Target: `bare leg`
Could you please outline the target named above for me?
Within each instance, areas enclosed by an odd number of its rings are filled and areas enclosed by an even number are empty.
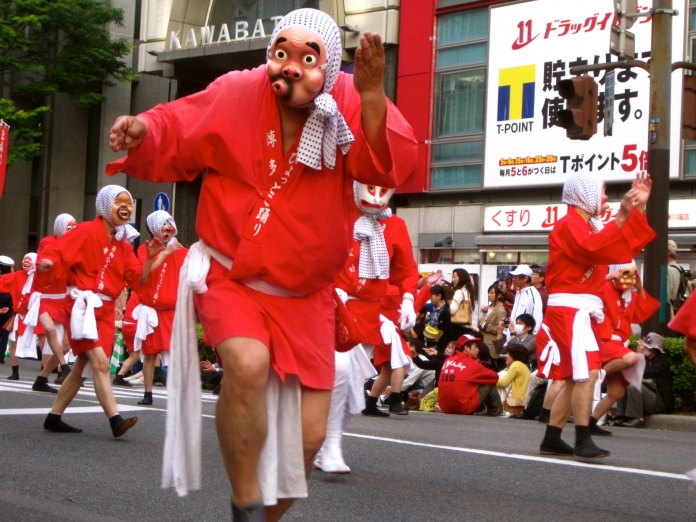
[[[543,408],[551,410],[554,402],[562,389],[565,385],[566,381],[564,380],[553,380],[547,390],[543,404]]]
[[[77,356],[72,370],[61,386],[51,409],[52,414],[62,415],[68,406],[74,398],[85,380],[81,375],[88,360],[86,354],[82,354]]]
[[[107,417],[110,418],[119,413],[118,410],[110,380],[110,366],[109,361],[101,347],[98,347],[90,350],[85,354],[93,366],[93,379],[96,395]]]
[[[10,361],[12,366],[18,366],[19,362],[18,358],[16,355],[16,341],[12,341],[10,345]]]
[[[232,500],[238,506],[248,505],[261,500],[261,495],[257,481],[257,469],[260,456],[267,434],[267,414],[265,400],[265,392],[270,366],[270,355],[268,349],[262,342],[252,338],[237,337],[228,339],[218,345],[217,350],[224,366],[225,376],[221,383],[221,391],[216,413],[216,426],[221,449],[233,493]]]
[[[370,394],[371,397],[378,398],[385,390],[391,381],[393,372],[390,366],[386,363],[381,366],[380,373],[373,384]],[[403,373],[402,375],[401,382],[403,382]]]
[[[145,392],[152,392],[154,375],[155,369],[155,365],[157,358],[158,354],[154,354],[152,355],[145,355],[145,359],[143,365],[144,384],[144,388]]]
[[[605,413],[609,411],[614,404],[622,399],[625,394],[625,387],[622,379],[619,374],[612,374],[607,376],[607,393],[596,406],[592,415],[595,420],[599,420]]]
[[[54,355],[57,359],[58,364],[62,365],[66,364],[64,356],[62,343],[58,338],[54,322],[49,313],[45,312],[39,316],[39,320],[46,333],[45,335],[49,346]],[[40,343],[42,347],[44,343]]]
[[[555,399],[552,403],[551,412],[551,418],[549,424],[551,426],[559,428],[563,428],[567,422],[572,412],[571,401],[573,393],[576,383],[570,378],[562,382],[565,384],[561,386]]]
[[[399,393],[402,391],[402,387],[404,379],[406,373],[407,365],[397,369],[392,369],[391,381],[392,393]]]
[[[140,351],[133,352],[129,352],[129,356],[123,364],[121,368],[118,373],[118,375],[123,376],[129,371],[130,371],[133,366],[136,362],[140,360]]]
[[[613,360],[602,366],[608,375],[620,372],[637,364],[639,355],[634,352],[625,354],[622,358]]]
[[[312,464],[316,455],[323,443],[326,432],[326,426],[331,399],[331,391],[311,390],[303,387],[302,392],[302,404],[303,444],[306,475],[308,479]],[[295,499],[279,499],[277,506],[268,506],[265,510],[267,522],[277,522],[293,503]]]
[[[572,396],[572,406],[575,426],[589,426],[589,419],[592,409],[592,404],[595,384],[599,374],[599,370],[590,370],[590,380],[579,382],[576,381]]]
[[[44,365],[44,367],[40,374],[41,377],[48,378],[52,371],[56,368],[58,364],[58,360],[54,355],[50,355]]]

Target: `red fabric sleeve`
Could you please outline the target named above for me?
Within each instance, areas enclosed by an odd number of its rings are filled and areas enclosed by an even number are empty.
[[[208,165],[214,164],[213,156],[217,147],[226,147],[230,137],[223,137],[218,132],[218,127],[213,122],[219,118],[219,106],[230,106],[224,100],[226,93],[225,85],[234,84],[226,77],[231,76],[239,76],[240,81],[249,71],[234,71],[215,80],[205,90],[166,104],[161,104],[146,112],[137,116],[148,125],[148,132],[139,146],[129,150],[127,156],[107,165],[106,172],[109,176],[124,171],[139,179],[148,180],[156,183],[175,181],[190,181],[197,177]]]
[[[643,297],[637,292],[633,292],[633,296],[632,298],[635,303],[633,312],[631,322],[637,324],[641,324],[649,319],[655,313],[660,309],[660,302],[648,294]]]
[[[416,296],[415,301],[414,307],[417,314],[425,306],[432,296],[430,286],[426,284],[418,291]]]
[[[566,255],[580,263],[591,265],[603,264],[607,265],[619,262],[628,262],[648,244],[655,236],[654,231],[649,227],[646,217],[634,209],[628,219],[620,229],[614,220],[607,224],[603,230],[597,233],[591,233],[588,227],[581,223],[570,219],[562,230],[563,240],[559,243]]]
[[[135,255],[132,245],[124,242],[124,246],[125,250],[124,255],[124,278],[129,287],[133,290],[139,289],[143,274],[143,266]]]
[[[406,291],[415,297],[418,283],[420,277],[417,265],[413,256],[413,251],[407,228],[405,222],[397,216],[394,216],[386,221],[388,221],[386,230],[389,236],[388,241],[393,250],[393,254],[390,260],[390,273],[389,284],[399,287],[401,297]]]
[[[689,338],[696,339],[696,301],[695,294],[692,294],[682,306],[674,318],[669,324],[669,328],[684,335]]]
[[[90,221],[79,225],[69,233],[64,234],[63,236],[47,246],[37,260],[47,259],[53,262],[53,267],[49,274],[48,279],[50,283],[60,280],[67,279],[70,274],[71,266],[77,263],[83,255],[83,248],[90,235],[89,228]]]
[[[0,275],[0,293],[11,293],[12,283],[17,272],[11,272],[11,273]]]
[[[495,372],[491,370],[486,368],[477,362],[473,365],[472,372],[468,380],[473,383],[483,386],[496,386],[499,379],[499,375]]]

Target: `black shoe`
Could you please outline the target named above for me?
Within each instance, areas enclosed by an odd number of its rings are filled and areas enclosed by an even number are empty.
[[[524,412],[516,414],[515,414],[511,416],[511,418],[518,419],[528,420]]]
[[[541,423],[548,424],[550,421],[550,410],[542,409],[542,411],[536,418],[537,421]]]
[[[137,403],[139,405],[151,405],[153,404],[153,400],[152,393],[150,392],[145,392],[145,394],[142,400]]]
[[[137,421],[137,417],[133,417],[125,419],[123,419],[119,413],[108,419],[109,420],[114,438],[118,438],[125,434],[129,429],[135,425]]]
[[[82,429],[73,427],[69,425],[61,420],[61,415],[49,413],[44,423],[44,429],[48,431],[59,433],[80,433],[83,431]]]
[[[7,377],[7,380],[11,380],[18,381],[19,379],[19,375],[14,373]]]
[[[580,426],[576,425],[576,438],[575,447],[573,453],[575,457],[587,459],[593,459],[602,458],[610,456],[610,452],[596,446],[592,440],[589,426]]]
[[[598,420],[593,417],[590,417],[590,434],[596,436],[613,436],[612,432],[604,429],[597,425]]]
[[[160,384],[161,386],[166,387],[166,374],[162,369],[161,367],[157,367],[156,366],[153,380],[153,384]]]
[[[62,366],[61,371],[58,376],[54,381],[54,384],[62,384],[68,376],[70,374],[71,370],[70,366],[67,364],[63,365]]]
[[[573,456],[573,448],[561,439],[562,428],[555,427],[547,424],[545,436],[540,446],[540,454],[545,455]]]
[[[45,377],[37,376],[36,380],[32,387],[32,391],[54,393],[58,393],[58,389],[53,387],[48,384],[48,379]]]
[[[212,395],[220,396],[218,395],[220,395],[221,385],[222,384],[218,384],[216,388],[212,391]]]
[[[130,382],[126,381],[122,375],[117,374],[114,378],[112,382],[113,386],[133,387],[133,386]]]
[[[389,413],[397,415],[407,415],[410,413],[404,407],[402,398],[401,393],[392,393],[390,396],[390,402]]]
[[[257,502],[243,507],[240,507],[232,503],[232,522],[265,522],[265,509],[262,501]]]
[[[487,407],[485,403],[481,403],[479,407],[475,413],[472,415],[479,416],[486,416],[488,415],[488,411]]]
[[[366,400],[366,408],[362,411],[362,415],[368,416],[381,417],[389,417],[390,415],[389,413],[379,409],[377,406],[377,397],[368,396]]]

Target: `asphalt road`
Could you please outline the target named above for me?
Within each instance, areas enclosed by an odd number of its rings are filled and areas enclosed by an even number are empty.
[[[691,433],[615,428],[615,437],[598,441],[612,452],[612,457],[593,464],[566,458],[543,458],[537,454],[544,427],[536,422],[497,418],[464,417],[419,413],[404,417],[384,419],[357,417],[351,422],[344,444],[346,459],[354,473],[337,477],[313,471],[310,483],[310,498],[298,501],[283,520],[322,521],[439,521],[616,520],[696,521],[696,494],[689,492],[691,483],[682,473],[696,466],[696,437]],[[202,521],[229,520],[229,487],[217,444],[214,422],[215,397],[204,393],[204,469],[202,490],[181,499],[172,491],[159,488],[165,417],[165,389],[155,388],[155,405],[150,408],[136,407],[142,391],[117,389],[117,399],[123,413],[140,417],[137,426],[121,439],[114,440],[88,381],[74,403],[75,413],[66,413],[65,421],[85,429],[82,434],[54,434],[42,430],[43,418],[54,396],[29,391],[39,363],[21,361],[21,382],[4,381],[9,365],[0,366],[0,521]],[[563,436],[573,443],[572,425]]]

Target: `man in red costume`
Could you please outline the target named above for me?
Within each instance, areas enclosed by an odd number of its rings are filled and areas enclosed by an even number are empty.
[[[148,281],[137,289],[139,304],[132,310],[132,318],[136,320],[136,331],[134,339],[134,351],[142,350],[144,357],[143,367],[144,383],[144,398],[137,404],[146,405],[153,405],[152,389],[157,355],[161,354],[163,366],[167,366],[177,297],[180,271],[188,252],[176,239],[177,229],[173,218],[166,211],[158,210],[148,216],[147,225],[153,237],[159,239],[166,247],[154,260]],[[146,262],[148,254],[146,245],[141,245],[138,251],[138,257],[142,264]]]
[[[67,285],[65,280],[51,281],[49,274],[37,272],[34,278],[27,314],[24,320],[28,332],[33,332],[39,323],[45,332],[46,342],[51,354],[39,376],[32,387],[33,391],[45,391],[57,393],[58,390],[48,385],[48,376],[59,363],[61,375],[56,379],[55,384],[61,384],[71,371],[64,355],[70,350],[64,330],[69,321],[69,307],[66,300],[71,300],[67,295]],[[76,220],[71,215],[63,213],[57,216],[54,222],[54,234],[44,237],[39,244],[37,255],[41,256],[44,250],[65,234],[77,226]]]
[[[568,455],[584,458],[597,458],[609,456],[609,452],[597,447],[591,439],[589,424],[594,385],[601,366],[598,343],[601,338],[600,325],[604,318],[602,301],[608,264],[627,262],[643,249],[655,236],[644,214],[652,183],[648,174],[639,174],[622,200],[617,217],[603,228],[599,218],[607,207],[604,181],[590,174],[574,174],[564,183],[563,202],[568,204],[568,213],[555,226],[549,237],[549,260],[546,280],[549,293],[548,307],[537,340],[539,369],[545,377],[555,380],[566,380],[553,405],[549,424],[540,447],[541,454]],[[570,446],[561,439],[561,431],[572,413],[574,417],[576,435],[575,448]]]
[[[377,399],[390,383],[392,387],[389,412],[401,415],[407,414],[400,393],[406,371],[410,366],[409,353],[391,318],[392,314],[388,303],[394,298],[388,295],[390,287],[398,293],[399,325],[403,331],[415,325],[414,297],[420,277],[418,272],[405,222],[399,216],[393,216],[388,203],[395,190],[389,188],[355,182],[353,187],[355,204],[358,214],[354,224],[352,248],[348,259],[334,285],[350,312],[359,317],[364,329],[363,343],[344,353],[336,353],[336,375],[325,441],[314,463],[316,468],[329,473],[349,473],[350,469],[344,462],[341,445],[342,434],[350,416],[361,412],[366,415],[386,416],[390,414],[377,409]],[[375,375],[362,346],[371,351],[374,346],[374,365],[381,370],[373,386],[365,409],[364,380]]]
[[[28,304],[34,277],[37,254],[32,252],[25,255],[22,261],[22,269],[3,275],[0,279],[0,292],[11,294],[13,307],[15,313],[10,338],[10,359],[12,367],[12,374],[6,378],[10,380],[19,380],[19,357],[36,357],[36,349],[35,338],[32,331],[30,337],[34,339],[34,345],[25,352],[21,350],[17,353],[18,345],[23,349],[27,343],[24,343],[22,338],[26,330],[23,320],[28,310]]]
[[[130,243],[139,234],[128,223],[133,210],[132,197],[128,191],[116,185],[108,185],[101,189],[96,198],[97,216],[93,221],[83,223],[45,249],[38,263],[40,272],[49,272],[57,280],[67,279],[68,292],[73,302],[68,332],[69,340],[76,359],[73,369],[61,388],[44,424],[45,430],[57,432],[82,432],[61,420],[61,416],[79,390],[86,377],[93,377],[96,395],[109,420],[113,436],[120,437],[137,422],[137,418],[123,419],[119,414],[110,381],[110,368],[109,359],[112,353],[115,331],[115,301],[126,284],[136,288],[148,278],[154,256],[164,247],[156,237],[148,245],[148,258],[144,265],[139,262]]]
[[[642,385],[643,371],[645,367],[645,358],[628,347],[629,339],[632,334],[631,324],[641,324],[651,317],[660,307],[660,303],[645,292],[634,262],[622,265],[610,265],[605,288],[604,304],[605,322],[605,333],[600,349],[602,368],[606,373],[607,393],[595,407],[590,419],[590,430],[592,435],[611,436],[613,433],[600,427],[596,424],[608,410],[625,395],[625,388],[630,384],[640,390]],[[631,290],[635,286],[636,290]]]
[[[183,273],[174,327],[168,382],[168,421],[162,485],[176,487],[179,495],[200,487],[200,370],[192,330],[195,320],[190,298],[181,292],[193,290],[199,317],[225,368],[217,414],[218,435],[233,491],[232,506],[234,520],[264,520],[278,520],[297,497],[307,496],[305,478],[323,441],[334,379],[335,313],[331,286],[347,259],[352,237],[352,181],[395,188],[415,169],[417,146],[410,127],[384,94],[384,48],[378,35],[364,34],[355,55],[355,75],[341,74],[341,34],[331,17],[315,9],[299,9],[288,14],[276,24],[267,52],[267,64],[253,70],[228,72],[205,90],[137,116],[118,117],[110,134],[113,151],[129,149],[128,157],[109,165],[106,173],[123,172],[155,182],[193,180],[205,169],[197,220],[197,232],[202,241],[192,245]]]

